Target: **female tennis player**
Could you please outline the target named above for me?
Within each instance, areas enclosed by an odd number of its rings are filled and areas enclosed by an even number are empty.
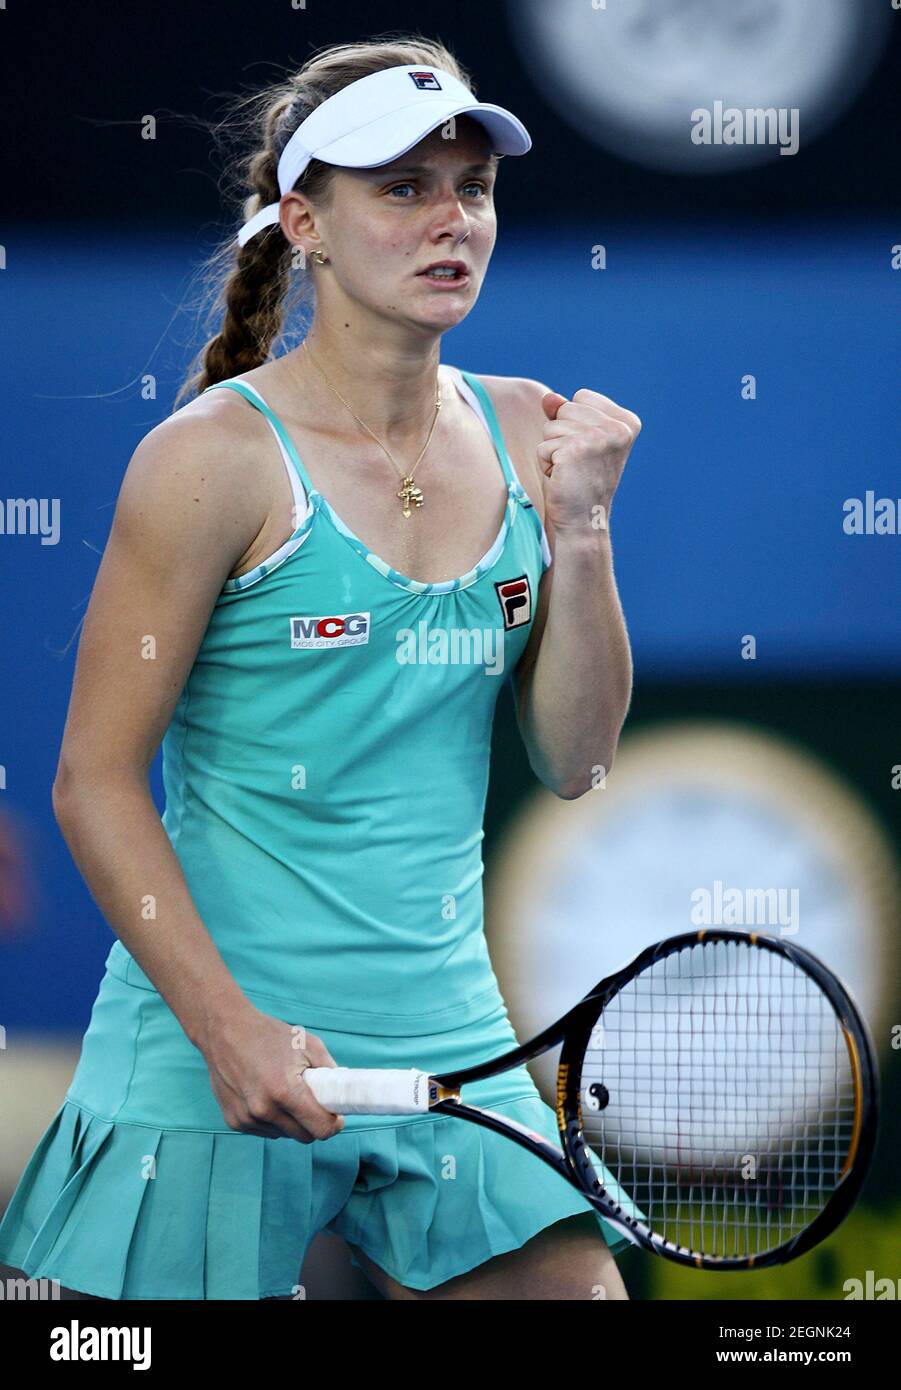
[[[562,1178],[500,1135],[443,1116],[333,1116],[302,1079],[307,1066],[460,1068],[517,1045],[483,937],[481,839],[493,711],[504,675],[512,675],[520,729],[536,776],[562,798],[581,796],[611,764],[630,696],[631,666],[605,522],[639,420],[593,389],[567,398],[530,379],[476,376],[440,363],[441,338],[474,308],[496,240],[494,189],[499,156],[526,154],[531,139],[515,115],[480,101],[446,47],[418,38],[330,47],[257,101],[262,143],[246,162],[252,192],[222,292],[224,314],[173,414],[149,433],[130,459],[82,634],[54,796],[55,813],[78,866],[116,935],[70,1090],[24,1172],[0,1230],[0,1260],[87,1296],[108,1299],[252,1299],[297,1297],[304,1254],[317,1231],[339,1233],[380,1292],[390,1299],[587,1299],[627,1297],[611,1253],[624,1242]],[[554,1117],[524,1067],[470,1087],[468,1097],[554,1138]],[[312,287],[313,317],[302,345],[273,357],[292,277]],[[159,820],[147,772],[162,739],[166,806]]]

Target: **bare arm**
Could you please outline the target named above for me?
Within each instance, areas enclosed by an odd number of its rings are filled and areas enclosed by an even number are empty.
[[[601,784],[611,768],[631,698],[632,665],[629,641],[615,581],[608,531],[553,536],[552,527],[547,529],[555,561],[540,583],[538,612],[543,622],[530,663],[515,675],[517,720],[532,769],[543,783],[565,799],[573,799]],[[591,641],[585,641],[585,622],[591,625]]]
[[[154,805],[148,783],[148,771],[186,679],[221,585],[263,521],[235,483],[234,466],[223,465],[209,416],[196,413],[193,418],[166,420],[139,445],[127,469],[81,636],[72,693],[53,792],[54,812],[75,860],[106,919],[173,1009],[191,1040],[201,1047],[218,1016],[238,1005],[240,993],[195,910],[177,860]]]
[[[509,388],[518,398],[518,409],[511,411],[524,485],[543,519],[554,561],[541,580],[532,631],[514,675],[517,721],[533,772],[550,789],[565,799],[573,799],[601,783],[612,767],[619,736],[629,708],[632,685],[632,663],[628,635],[615,580],[609,529],[592,527],[588,517],[583,524],[555,532],[545,504],[545,476],[535,457],[547,417],[540,403],[550,388],[529,379],[510,381]]]
[[[250,1033],[271,1048],[273,1031],[291,1029],[256,1012],[232,977],[198,913],[151,796],[148,773],[207,626],[218,593],[265,523],[269,504],[264,483],[245,462],[247,422],[221,400],[196,403],[155,428],[137,448],[123,480],[112,527],[84,623],[53,796],[55,816],[82,875],[109,924],[171,1007],[188,1037],[209,1061],[220,1054],[234,1061],[229,1092],[243,1089],[237,1076]],[[305,1137],[287,1124],[279,1131]],[[219,1085],[216,1094],[230,1120]]]

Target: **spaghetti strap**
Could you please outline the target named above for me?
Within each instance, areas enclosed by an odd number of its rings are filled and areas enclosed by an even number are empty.
[[[458,388],[483,421],[490,434],[508,486],[515,485],[519,482],[506,449],[499,423],[489,395],[480,382],[470,373],[452,367],[448,369],[455,375]]]
[[[489,394],[474,375],[456,368],[448,368],[455,376],[460,390],[482,417],[492,437],[509,489],[523,507],[529,513],[539,541],[545,569],[552,563],[552,555],[544,526],[538,512],[520,480],[506,448],[495,410]]]
[[[309,509],[309,498],[316,490],[289,435],[281,421],[256,388],[245,382],[230,379],[211,385],[201,395],[211,390],[226,388],[234,390],[243,396],[262,413],[273,431],[288,472],[295,504],[295,514],[299,523]]]

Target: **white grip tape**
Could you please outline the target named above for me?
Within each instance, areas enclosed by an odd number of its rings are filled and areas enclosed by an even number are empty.
[[[428,1111],[428,1073],[419,1070],[359,1069],[339,1067],[305,1068],[301,1076],[322,1106],[334,1114],[412,1114]]]

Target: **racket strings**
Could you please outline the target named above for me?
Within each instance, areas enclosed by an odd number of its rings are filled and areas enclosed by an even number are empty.
[[[854,1076],[839,1018],[815,980],[784,956],[746,943],[714,941],[687,946],[648,967],[614,997],[596,1023],[580,1068],[584,1138],[606,1172],[597,1172],[608,1193],[631,1209],[630,1198],[653,1233],[694,1253],[735,1259],[773,1249],[808,1226],[836,1190],[854,1137],[856,1114]]]

